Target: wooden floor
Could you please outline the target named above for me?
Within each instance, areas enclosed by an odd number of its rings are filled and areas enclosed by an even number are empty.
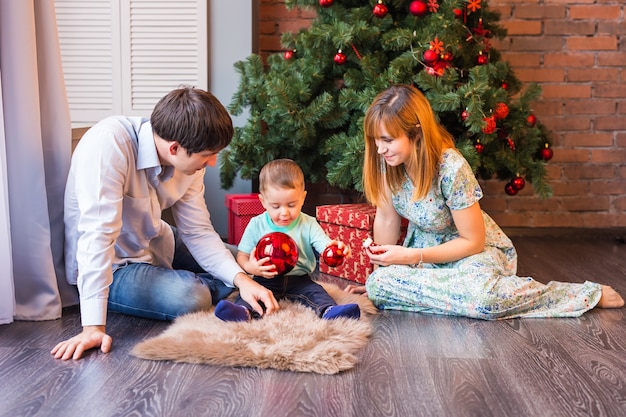
[[[146,361],[129,356],[128,351],[139,341],[156,335],[166,328],[166,323],[110,314],[108,330],[114,339],[114,349],[108,354],[93,352],[82,360],[65,362],[53,359],[48,352],[59,340],[72,336],[80,327],[76,308],[67,310],[61,320],[49,322],[18,322],[0,327],[0,416],[52,416],[56,417],[125,416],[403,416],[626,416],[626,309],[594,310],[577,319],[517,319],[494,322],[396,312],[382,312],[375,320],[375,333],[370,343],[359,355],[359,363],[355,369],[334,376]],[[613,285],[622,295],[626,295],[626,246],[623,234],[551,231],[549,235],[510,231],[519,253],[519,274],[532,276],[541,281],[556,280],[581,282],[588,279]]]

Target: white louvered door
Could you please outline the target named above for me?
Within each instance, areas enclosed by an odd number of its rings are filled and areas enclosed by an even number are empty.
[[[191,85],[206,89],[208,84],[207,0],[55,0],[62,59],[73,125],[92,124],[109,115],[116,114],[149,116],[154,104],[167,92],[182,85]]]

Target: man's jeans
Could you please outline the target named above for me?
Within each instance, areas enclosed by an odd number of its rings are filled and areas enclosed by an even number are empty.
[[[158,267],[144,263],[129,264],[116,270],[113,275],[113,282],[110,288],[108,303],[108,311],[159,320],[172,320],[180,315],[195,311],[206,310],[216,303],[230,294],[234,289],[225,285],[222,281],[213,277],[199,266],[180,239],[176,238],[176,242],[173,269]],[[232,251],[237,248],[229,247]]]

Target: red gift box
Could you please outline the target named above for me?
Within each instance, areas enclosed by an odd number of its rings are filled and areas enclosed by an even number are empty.
[[[364,240],[373,236],[373,230],[376,208],[368,204],[341,204],[339,205],[325,205],[316,207],[316,217],[322,228],[331,239],[342,241],[351,248],[351,255],[345,259],[343,264],[337,267],[330,267],[322,261],[318,262],[320,272],[364,284],[368,275],[372,272],[373,268],[365,251],[362,246]],[[402,229],[399,244],[404,240],[407,223],[405,219],[402,224]]]
[[[264,209],[260,201],[257,193],[249,194],[227,194],[225,197],[225,204],[228,210],[228,243],[236,245],[240,242],[243,233],[251,218],[264,212]]]

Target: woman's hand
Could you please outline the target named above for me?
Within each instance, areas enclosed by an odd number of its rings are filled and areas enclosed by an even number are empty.
[[[344,290],[346,292],[354,294],[360,294],[367,295],[366,288],[364,285],[348,284]]]
[[[408,248],[398,245],[372,245],[366,249],[366,252],[369,257],[372,264],[382,266],[386,266],[394,264],[399,265],[411,265],[419,262],[420,258],[419,249],[412,248]]]

